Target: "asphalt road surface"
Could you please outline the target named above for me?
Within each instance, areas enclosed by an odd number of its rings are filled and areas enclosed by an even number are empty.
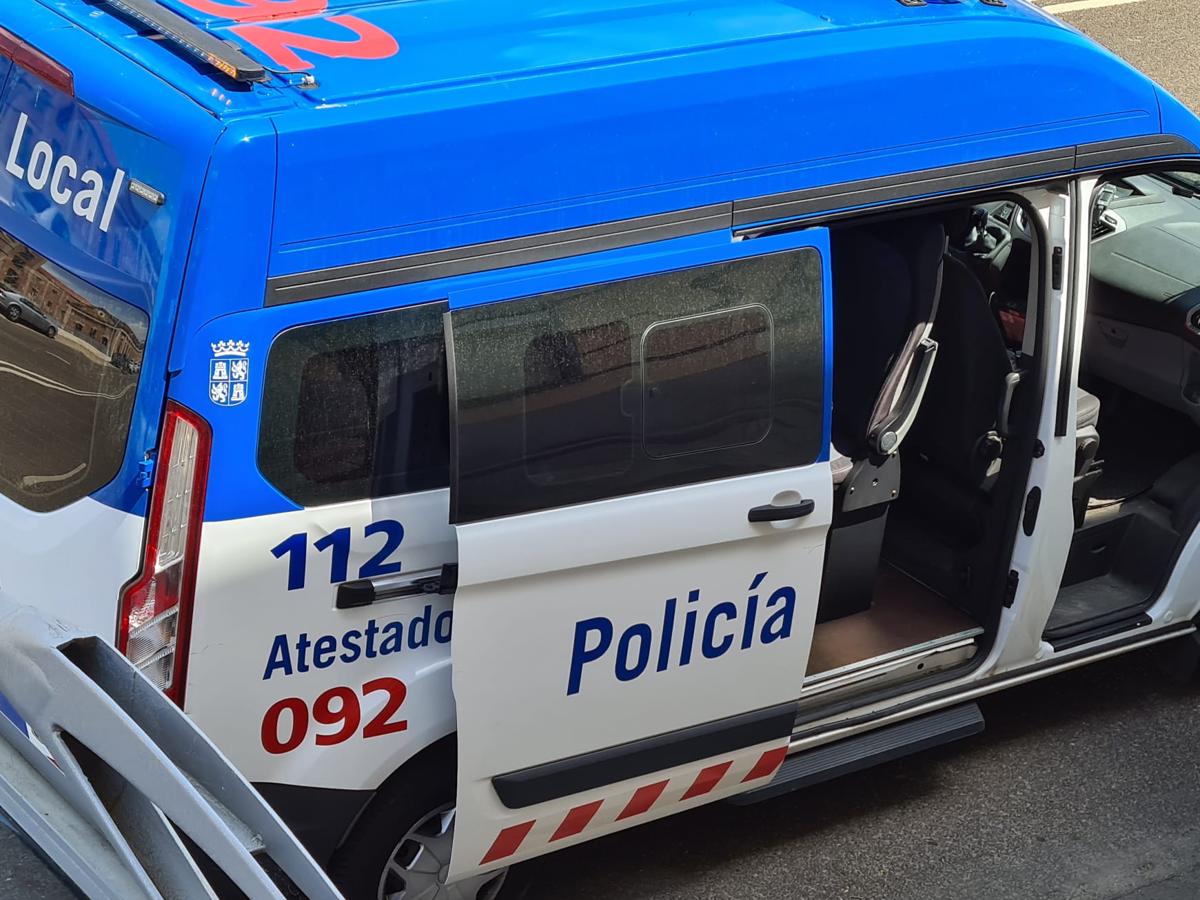
[[[1200,886],[1200,687],[1178,687],[1159,674],[1149,650],[994,696],[981,702],[988,729],[978,737],[749,808],[718,804],[533,861],[512,872],[504,900],[704,900],[709,897],[782,900],[1196,900]],[[1155,77],[1192,108],[1200,111],[1200,11],[1195,0],[1085,0],[1040,3]],[[12,835],[0,830],[0,897],[67,898]],[[997,89],[1021,89],[1019,77]]]
[[[1200,893],[1200,686],[1179,687],[1158,672],[1152,651],[1144,651],[994,696],[980,703],[988,727],[977,737],[747,808],[717,804],[536,860],[514,871],[504,895],[511,900],[612,900],[715,900],[722,897],[791,900],[1194,900]]]
[[[1080,2],[1059,2],[1055,0],[1044,0],[1037,4],[1089,35],[1151,76],[1192,109],[1200,111],[1200,9],[1194,0],[1084,0]],[[1077,9],[1082,3],[1090,4],[1089,8]]]

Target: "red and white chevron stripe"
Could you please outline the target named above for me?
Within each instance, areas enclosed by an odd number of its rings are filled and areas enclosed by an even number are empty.
[[[585,833],[589,829],[598,830],[614,823],[636,824],[633,820],[653,812],[662,812],[667,805],[690,802],[704,798],[720,786],[729,787],[728,777],[734,766],[735,758],[707,765],[699,771],[644,784],[615,796],[591,801],[573,807],[560,819],[556,816],[550,821],[534,819],[503,828],[480,861],[481,866],[494,864],[517,854],[528,841],[543,840],[550,844]],[[741,785],[772,777],[782,764],[787,754],[787,743],[764,751],[740,779]]]

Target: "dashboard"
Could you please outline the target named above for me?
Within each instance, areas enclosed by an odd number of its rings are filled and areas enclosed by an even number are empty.
[[[1084,339],[1083,368],[1159,403],[1175,408],[1200,422],[1200,195],[1194,185],[1178,176],[1154,174],[1118,178],[1099,189],[1093,212],[1089,294]]]

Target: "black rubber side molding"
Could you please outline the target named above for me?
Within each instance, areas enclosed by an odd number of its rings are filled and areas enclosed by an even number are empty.
[[[894,174],[610,222],[443,249],[268,278],[265,306],[271,306],[566,258],[589,253],[731,228],[747,238],[813,224],[805,218],[845,212],[863,207],[905,202],[931,195],[1004,187],[1091,168],[1151,159],[1194,155],[1199,151],[1188,139],[1173,135],[1147,135]]]
[[[794,702],[672,732],[494,777],[493,786],[501,802],[510,809],[518,809],[703,759],[790,736],[796,711]]]
[[[1053,630],[1046,631],[1043,635],[1043,639],[1050,643],[1057,653],[1126,631],[1131,631],[1151,625],[1153,621],[1149,615],[1142,611],[1136,611],[1132,614],[1126,609]]]
[[[978,706],[973,702],[872,731],[789,757],[768,785],[730,798],[727,802],[739,805],[748,805],[913,754],[980,733],[984,728],[984,719]]]

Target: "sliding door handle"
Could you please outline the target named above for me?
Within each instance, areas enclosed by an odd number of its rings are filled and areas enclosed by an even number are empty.
[[[815,508],[815,502],[811,499],[806,499],[794,504],[784,505],[765,505],[752,508],[748,514],[748,522],[755,523],[782,521],[802,518],[811,514]]]

